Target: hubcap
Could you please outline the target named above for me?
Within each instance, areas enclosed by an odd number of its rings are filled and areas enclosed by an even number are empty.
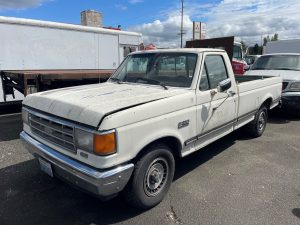
[[[153,160],[148,169],[144,179],[144,189],[145,193],[149,196],[154,196],[160,193],[161,191],[164,187],[165,186],[169,170],[168,164],[166,160],[163,158],[158,158],[154,160]]]
[[[263,130],[265,126],[266,122],[266,116],[265,112],[261,112],[261,114],[259,116],[258,122],[258,126],[259,130]]]

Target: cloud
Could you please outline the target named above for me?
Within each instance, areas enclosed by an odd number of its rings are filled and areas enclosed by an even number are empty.
[[[129,8],[125,5],[121,4],[115,4],[115,7],[120,10],[124,10],[123,11],[128,9]]]
[[[186,31],[185,40],[192,39],[192,20],[207,22],[207,37],[236,36],[238,40],[244,40],[249,44],[261,43],[261,36],[271,35],[278,33],[280,39],[296,38],[300,36],[300,29],[299,27],[300,15],[299,11],[300,7],[300,0],[288,0],[284,1],[280,0],[224,0],[218,3],[200,4],[191,0],[186,2],[185,7],[184,26]],[[170,47],[179,46],[179,38],[177,34],[180,32],[180,12],[179,14],[180,5],[176,4],[173,8],[164,10],[158,14],[160,19],[152,22],[139,25],[129,28],[144,34],[144,43],[153,43],[161,47]]]
[[[300,5],[300,1],[296,0],[285,0],[287,1],[275,0],[271,1],[265,0],[246,0],[242,1],[238,0],[224,0],[205,15],[208,21],[208,33],[213,37],[233,35],[252,43],[256,42],[260,43],[261,36],[272,35],[275,33],[279,33],[279,38],[284,39],[298,37],[300,36],[299,24],[300,16],[299,11]]]
[[[129,0],[128,2],[131,4],[134,4],[141,3],[145,0]]]
[[[180,36],[179,36],[181,24],[181,16],[170,16],[165,20],[156,20],[151,23],[147,23],[130,28],[130,30],[142,33],[144,39],[144,43],[148,44],[151,43],[155,44],[156,46],[168,48],[173,47],[178,47],[180,43]],[[190,36],[191,32],[192,22],[188,16],[184,16],[183,20],[184,22],[184,30],[188,33],[184,37],[184,41],[186,41],[186,37]]]
[[[0,0],[0,10],[14,10],[23,9],[40,6],[43,2],[48,1],[46,0]]]

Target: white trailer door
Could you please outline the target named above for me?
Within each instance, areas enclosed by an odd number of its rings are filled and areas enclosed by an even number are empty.
[[[103,34],[99,34],[99,68],[104,69],[116,69],[118,66],[120,62],[119,61],[119,45],[118,36],[116,35]]]

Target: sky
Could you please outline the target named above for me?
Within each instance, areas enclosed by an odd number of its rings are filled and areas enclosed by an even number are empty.
[[[180,18],[181,0],[175,0],[78,0],[0,0],[0,16],[6,16],[35,19],[76,24],[80,24],[80,12],[84,10],[91,9],[97,10],[103,14],[103,22],[104,26],[114,26],[121,25],[123,30],[135,31],[143,34],[145,44],[152,43],[160,47],[178,47],[180,43],[180,39],[178,35],[180,31]],[[183,40],[190,40],[192,37],[192,21],[199,21],[207,23],[207,38],[227,36],[235,36],[238,41],[244,40],[248,45],[261,44],[262,37],[278,33],[280,39],[300,38],[300,0],[222,0],[209,1],[207,0],[184,0],[184,29],[186,33]]]

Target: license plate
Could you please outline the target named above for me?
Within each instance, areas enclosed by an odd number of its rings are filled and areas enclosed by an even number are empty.
[[[41,158],[38,158],[40,166],[40,169],[47,174],[52,177],[53,177],[53,175],[52,168],[50,163]]]

